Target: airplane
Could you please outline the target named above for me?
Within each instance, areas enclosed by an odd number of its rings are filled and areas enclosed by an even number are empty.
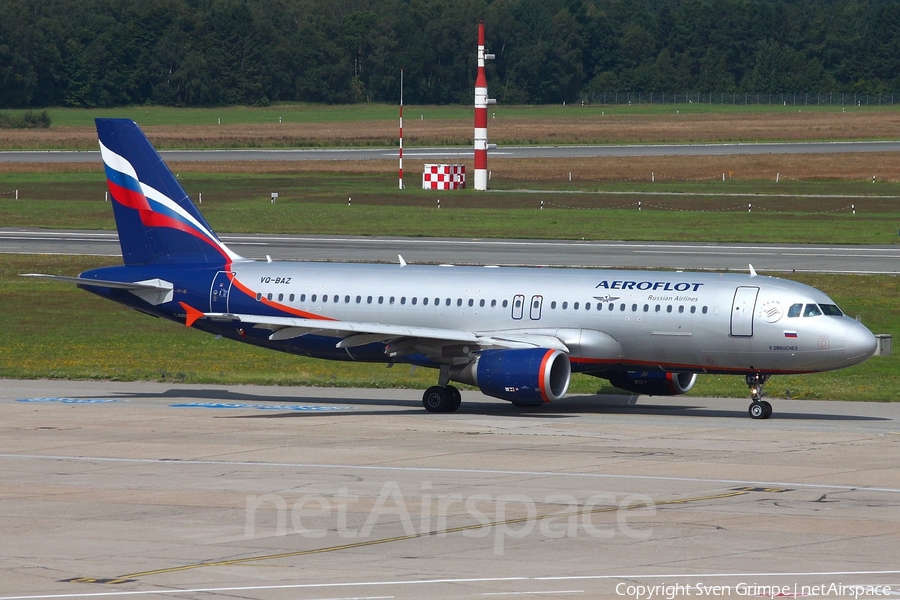
[[[79,288],[147,314],[241,342],[303,356],[334,360],[406,364],[437,369],[437,383],[423,392],[423,407],[432,413],[458,410],[462,395],[450,382],[467,384],[518,407],[537,406],[565,397],[573,372],[606,379],[615,387],[638,395],[678,395],[690,391],[700,373],[743,375],[751,392],[750,417],[767,420],[773,412],[762,388],[771,375],[823,372],[861,363],[874,354],[877,340],[865,326],[844,314],[824,292],[798,282],[757,275],[751,264],[749,274],[513,267],[472,267],[407,264],[399,254],[398,264],[352,264],[245,259],[228,248],[214,232],[136,123],[127,119],[96,119],[96,123],[124,264],[89,270],[75,277],[28,274],[77,284]]]

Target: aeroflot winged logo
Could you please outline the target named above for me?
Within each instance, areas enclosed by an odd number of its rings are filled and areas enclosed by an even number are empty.
[[[240,258],[221,243],[209,229],[162,192],[140,181],[134,168],[128,160],[112,151],[101,142],[100,147],[111,196],[115,202],[138,211],[142,223],[147,226],[170,228],[189,234],[210,245],[229,262]]]
[[[600,288],[614,290],[637,290],[668,291],[678,291],[680,292],[689,291],[697,292],[704,283],[696,283],[682,282],[674,283],[670,281],[650,281],[602,280],[594,289]]]

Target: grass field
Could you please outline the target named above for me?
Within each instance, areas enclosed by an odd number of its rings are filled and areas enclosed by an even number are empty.
[[[675,105],[557,106],[497,106],[490,108],[489,140],[500,145],[537,144],[600,144],[892,139],[900,128],[899,107],[858,107],[730,106],[699,104]],[[338,147],[385,147],[398,145],[399,107],[380,104],[325,106],[292,104],[261,108],[236,107],[203,109],[182,109],[163,107],[135,107],[115,109],[48,109],[53,122],[52,128],[25,130],[0,129],[0,149],[95,149],[94,117],[128,117],[138,122],[159,148]],[[404,146],[471,145],[474,121],[473,108],[465,106],[405,106],[404,111]]]
[[[326,172],[276,173],[210,173],[180,172],[180,180],[196,202],[202,194],[202,212],[219,233],[250,232],[305,234],[335,234],[617,240],[741,242],[784,242],[867,244],[892,244],[900,242],[897,232],[900,198],[900,183],[827,182],[694,181],[663,183],[527,180],[497,177],[493,184],[495,191],[485,194],[469,190],[439,193],[417,189],[397,190],[395,174]],[[3,226],[90,229],[113,229],[111,206],[105,200],[105,181],[99,169],[86,172],[66,173],[0,173],[0,221]],[[278,204],[270,204],[270,192],[279,192]],[[544,193],[517,192],[521,186]],[[6,190],[18,190],[19,201]]]
[[[0,285],[4,289],[3,336],[0,345],[0,378],[39,378],[145,380],[200,383],[243,383],[288,385],[403,387],[424,388],[436,382],[436,371],[347,363],[307,359],[260,349],[222,339],[167,321],[157,320],[102,300],[73,286],[18,277],[19,273],[34,271],[75,276],[79,271],[111,263],[109,258],[85,257],[5,255],[0,263]],[[893,357],[875,357],[860,365],[833,373],[773,378],[766,389],[772,397],[889,401],[900,399],[900,378],[895,377],[900,359]],[[791,278],[819,287],[831,295],[849,315],[858,315],[873,331],[900,336],[900,318],[894,302],[900,292],[900,279],[893,277],[861,276],[796,275]],[[692,394],[742,397],[748,395],[741,377],[701,376]],[[572,393],[620,393],[600,379],[576,375],[571,388]]]

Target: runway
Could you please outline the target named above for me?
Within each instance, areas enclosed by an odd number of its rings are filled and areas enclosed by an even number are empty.
[[[681,144],[522,146],[503,146],[489,152],[492,158],[586,158],[656,156],[716,156],[758,154],[804,154],[878,152],[900,152],[900,141],[737,143]],[[392,160],[397,158],[399,150],[388,148],[362,148],[358,149],[273,149],[221,150],[164,150],[159,153],[165,161],[193,162],[250,161],[363,160]],[[99,151],[0,151],[0,163],[51,163],[100,162]],[[404,158],[411,160],[464,160],[472,157],[472,146],[462,147],[404,148]]]
[[[230,248],[245,257],[264,260],[267,255],[282,260],[397,262],[399,253],[409,263],[496,265],[577,266],[603,268],[650,268],[748,271],[749,263],[758,271],[881,274],[900,274],[900,246],[853,246],[629,242],[475,239],[457,238],[424,238],[227,234],[220,236]],[[0,228],[0,253],[55,254],[121,256],[117,234],[111,231],[74,231]]]
[[[457,414],[432,414],[422,410],[419,391],[6,380],[0,393],[0,598],[241,598],[262,599],[563,597],[608,598],[690,597],[805,595],[852,597],[855,586],[878,591],[865,597],[900,596],[900,519],[900,404],[773,400],[775,415],[759,422],[746,416],[747,399],[576,397],[526,412],[475,392],[465,392]]]

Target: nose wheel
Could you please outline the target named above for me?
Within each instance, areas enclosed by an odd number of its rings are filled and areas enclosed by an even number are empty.
[[[773,409],[770,403],[762,399],[764,396],[763,388],[770,375],[758,373],[746,376],[746,381],[751,393],[751,403],[748,410],[749,415],[754,419],[767,419],[772,416]]]

